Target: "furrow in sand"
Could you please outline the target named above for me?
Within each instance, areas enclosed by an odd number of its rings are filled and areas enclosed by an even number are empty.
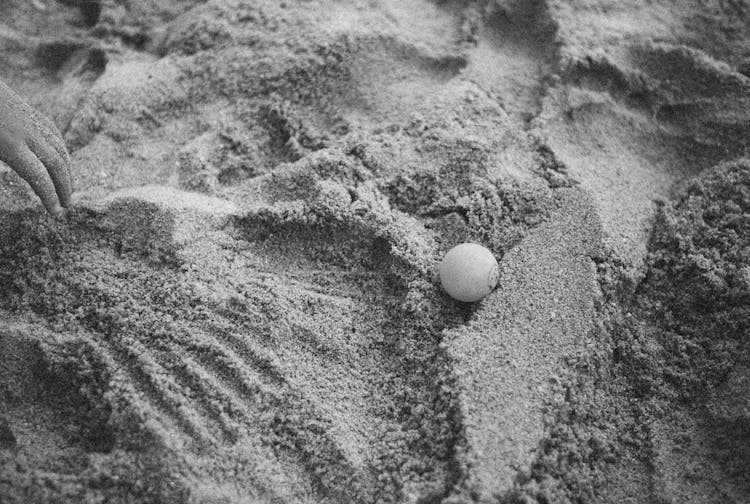
[[[267,407],[269,403],[279,401],[284,394],[283,389],[277,384],[242,358],[233,348],[225,344],[208,332],[197,330],[197,337],[193,336],[189,342],[191,355],[213,378],[230,399],[235,402],[248,416],[252,415],[251,411]]]
[[[211,370],[193,357],[184,347],[173,345],[172,350],[180,362],[173,368],[175,377],[181,382],[184,387],[189,388],[202,407],[221,427],[226,442],[235,443],[240,433],[241,424],[248,425],[250,418],[243,402],[231,389],[218,381]]]
[[[140,393],[139,398],[145,400],[148,405],[160,412],[162,423],[188,435],[195,444],[202,446],[213,444],[215,438],[208,429],[209,421],[203,417],[188,401],[170,375],[152,356],[149,350],[135,340],[128,340],[127,345],[117,342],[102,339],[99,347],[122,370],[126,370],[132,378],[133,387]]]
[[[211,323],[210,332],[221,346],[231,349],[240,359],[246,366],[249,366],[261,376],[264,383],[277,387],[288,386],[287,381],[282,372],[274,362],[272,357],[252,343],[253,334],[246,328],[234,331]]]
[[[208,394],[220,393],[220,399],[233,408],[239,409],[245,421],[245,427],[249,429],[263,421],[262,417],[280,408],[287,413],[280,416],[272,415],[275,420],[270,426],[277,436],[284,439],[288,450],[289,461],[295,461],[315,482],[316,489],[322,496],[330,492],[339,493],[348,500],[358,500],[362,485],[371,484],[366,473],[352,465],[335,440],[326,432],[318,431],[325,423],[306,400],[299,398],[293,400],[294,391],[285,386],[284,390],[269,380],[265,373],[257,370],[254,362],[248,362],[214,335],[217,331],[206,332],[197,330],[192,332],[187,343],[190,347],[177,350],[181,358],[189,364],[194,373],[207,383]],[[316,471],[325,464],[337,477],[336,481],[320,477]],[[316,434],[310,433],[301,425],[315,426]],[[350,483],[342,486],[337,483],[338,479]]]
[[[129,366],[125,364],[115,351],[109,349],[108,345],[102,344],[93,337],[87,336],[83,339],[95,352],[97,356],[104,364],[111,374],[110,387],[116,389],[118,398],[125,398],[130,409],[141,419],[155,422],[159,427],[156,433],[162,439],[172,438],[174,448],[180,448],[190,442],[192,438],[187,435],[186,429],[180,427],[180,419],[174,415],[161,399],[157,397],[149,397],[148,390],[139,390],[138,381]]]

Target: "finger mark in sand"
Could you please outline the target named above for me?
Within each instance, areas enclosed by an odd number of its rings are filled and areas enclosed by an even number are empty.
[[[232,389],[227,387],[216,378],[211,366],[206,366],[182,346],[171,345],[172,351],[180,360],[179,365],[172,368],[184,387],[189,387],[195,401],[205,403],[204,407],[221,426],[224,434],[224,441],[232,444],[236,443],[240,436],[245,436],[248,432],[243,432],[251,423],[252,419],[241,398],[234,393]]]
[[[138,439],[137,432],[143,430],[148,432],[148,442],[168,442],[169,446],[178,450],[184,448],[191,440],[179,426],[179,420],[169,413],[169,409],[155,395],[153,400],[142,400],[150,394],[139,390],[138,381],[134,378],[136,374],[127,367],[123,366],[113,352],[106,350],[106,345],[99,342],[97,337],[84,337],[85,343],[91,347],[110,373],[109,387],[113,397],[112,406],[116,416],[134,417],[134,421],[119,419],[113,421],[121,428],[134,428],[136,433],[132,432],[127,434],[135,435],[136,439],[132,441],[133,448],[140,449],[142,440]],[[131,442],[126,435],[117,441],[130,448]]]
[[[204,343],[208,342],[209,346],[206,351],[212,353],[225,368],[238,376],[247,377],[239,383],[257,384],[262,385],[268,393],[279,393],[288,385],[285,377],[281,372],[277,364],[267,350],[253,342],[256,328],[246,326],[241,322],[242,316],[235,315],[229,319],[236,322],[220,326],[216,323],[208,324],[205,330],[200,332],[201,336],[201,342],[196,351],[199,356],[203,355]]]
[[[179,387],[165,370],[156,361],[150,354],[149,350],[137,341],[131,339],[125,345],[121,342],[113,342],[98,338],[91,341],[100,340],[99,350],[108,356],[108,360],[116,362],[121,371],[126,371],[132,379],[127,381],[138,391],[136,396],[125,399],[137,404],[145,401],[147,409],[154,407],[159,414],[159,421],[167,426],[172,422],[180,426],[175,432],[190,435],[190,440],[198,446],[212,445],[215,438],[208,427],[210,423],[204,419],[197,409],[191,406]]]
[[[246,360],[229,348],[222,346],[220,342],[214,341],[209,333],[202,333],[200,339],[200,346],[195,348],[194,358],[213,374],[218,386],[226,391],[237,400],[232,402],[232,408],[237,407],[249,418],[253,417],[251,412],[266,409],[270,405],[279,403],[286,390],[268,381],[264,373],[255,371],[253,366],[248,365]]]
[[[239,421],[231,417],[231,408],[238,403],[237,397],[217,385],[211,374],[186,351],[182,345],[171,343],[169,347],[170,357],[168,364],[169,372],[194,407],[199,408],[209,418],[211,422],[217,425],[223,442],[231,444],[235,444],[241,434]]]
[[[221,344],[212,338],[210,334],[205,333],[193,344],[200,344],[201,348],[192,349],[196,359],[203,363],[203,368],[210,371],[205,377],[210,383],[213,389],[220,391],[227,401],[226,406],[231,409],[240,409],[247,436],[252,436],[255,440],[264,439],[278,447],[290,462],[302,463],[306,472],[319,463],[321,447],[317,442],[313,445],[300,435],[297,427],[278,423],[280,419],[272,412],[280,410],[295,410],[301,420],[317,422],[322,420],[326,417],[310,417],[310,405],[301,407],[299,398],[293,398],[297,393],[292,388],[286,387],[282,388],[268,383],[263,373],[252,373],[253,366],[248,366],[247,361],[232,353],[226,347],[219,351]],[[349,472],[355,470],[345,463],[351,456],[344,456],[345,448],[335,448],[336,440],[331,437],[333,459],[328,463],[343,464],[342,470]],[[269,439],[263,428],[269,424],[278,439]],[[318,482],[321,491],[329,485]],[[197,367],[199,362],[193,361]]]
[[[254,316],[248,317],[245,312],[237,310],[226,311],[219,306],[216,311],[234,322],[218,328],[216,324],[211,324],[209,331],[220,343],[224,347],[231,349],[240,357],[243,365],[257,373],[262,382],[275,387],[287,386],[287,379],[274,361],[273,354],[253,341],[267,339],[272,329],[272,325],[264,318],[259,319]],[[239,325],[240,332],[237,331]]]

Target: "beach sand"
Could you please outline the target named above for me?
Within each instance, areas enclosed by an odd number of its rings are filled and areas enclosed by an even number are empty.
[[[744,159],[750,135],[750,7],[746,1],[376,0],[0,0],[0,77],[58,125],[73,158],[74,204],[63,218],[51,218],[16,173],[0,166],[0,503],[660,503],[750,502],[750,161]],[[500,261],[499,287],[478,304],[458,304],[441,291],[435,269],[445,251],[466,240],[481,243]]]

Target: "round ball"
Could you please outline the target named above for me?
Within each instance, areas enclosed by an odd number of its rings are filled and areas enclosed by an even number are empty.
[[[493,255],[487,248],[475,243],[464,243],[454,247],[447,252],[439,267],[439,274],[442,286],[447,293],[455,299],[464,302],[477,302],[491,292],[497,284],[499,273],[498,263]]]

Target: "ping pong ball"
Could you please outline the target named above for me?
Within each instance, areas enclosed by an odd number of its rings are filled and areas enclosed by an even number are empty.
[[[478,301],[490,293],[495,287],[498,281],[499,271],[498,263],[493,255],[487,248],[475,243],[464,243],[454,247],[448,251],[439,266],[439,276],[444,290],[454,299],[465,302],[473,302]]]

